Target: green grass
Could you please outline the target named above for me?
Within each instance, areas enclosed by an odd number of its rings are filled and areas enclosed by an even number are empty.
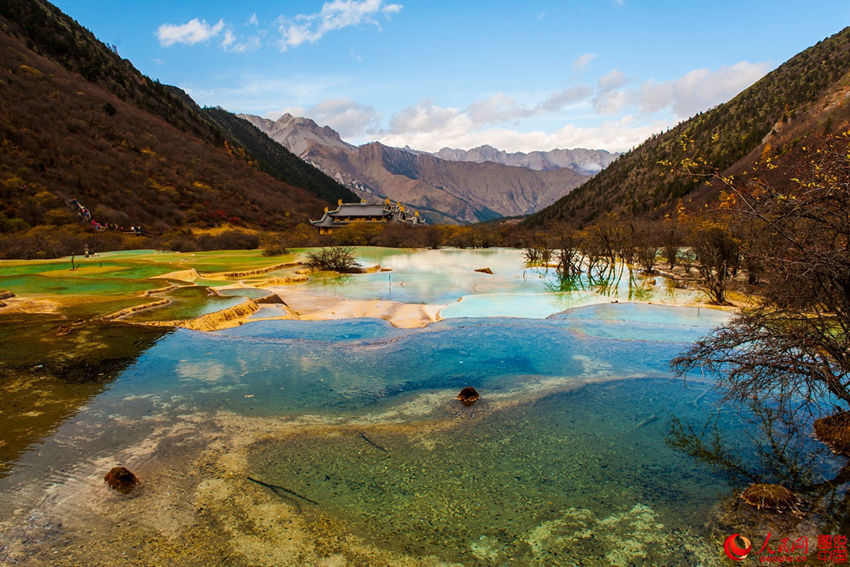
[[[229,250],[189,253],[138,250],[104,253],[88,258],[78,257],[74,259],[76,269],[72,271],[70,257],[48,260],[0,260],[0,291],[12,291],[18,296],[52,300],[59,303],[64,314],[74,317],[93,317],[150,301],[140,297],[145,291],[164,287],[169,284],[168,280],[155,278],[171,272],[194,269],[202,274],[253,270],[295,260],[296,254],[270,257],[263,256],[261,250]],[[233,283],[222,278],[201,278],[193,282],[197,285],[214,286]]]

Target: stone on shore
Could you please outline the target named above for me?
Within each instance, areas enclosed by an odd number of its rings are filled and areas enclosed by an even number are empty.
[[[109,486],[115,490],[124,494],[128,494],[137,486],[139,481],[135,474],[134,474],[123,466],[113,467],[105,476],[104,480]]]

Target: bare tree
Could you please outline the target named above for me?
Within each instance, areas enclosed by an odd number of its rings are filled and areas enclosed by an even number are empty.
[[[787,188],[781,189],[758,182],[744,187],[729,182],[728,186],[735,197],[735,211],[743,222],[749,223],[758,242],[750,251],[764,268],[766,280],[761,298],[756,305],[743,310],[728,322],[672,361],[680,374],[702,367],[718,372],[730,398],[771,400],[788,407],[801,405],[815,411],[825,402],[850,409],[850,153],[847,136],[827,136],[803,152],[803,164]]]
[[[684,234],[682,230],[676,222],[671,220],[666,220],[661,230],[662,244],[663,252],[669,265],[670,270],[674,269],[680,254],[680,250],[684,243]]]
[[[309,252],[307,255],[307,265],[314,269],[342,272],[348,272],[358,267],[351,248],[341,247],[333,247],[331,248],[323,248],[317,252]]]
[[[564,227],[559,230],[558,239],[558,248],[556,252],[557,261],[558,265],[557,269],[559,274],[567,278],[573,278],[579,276],[582,271],[581,267],[582,261],[581,242],[576,232],[569,228]]]
[[[726,304],[726,293],[729,283],[738,261],[738,247],[727,229],[716,225],[699,228],[694,235],[693,249],[704,288],[711,301],[719,305]]]

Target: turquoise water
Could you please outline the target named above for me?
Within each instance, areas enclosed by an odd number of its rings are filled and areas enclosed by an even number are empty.
[[[718,499],[731,495],[732,487],[705,467],[666,446],[663,440],[673,415],[686,419],[703,416],[717,396],[703,394],[708,384],[671,379],[668,359],[722,319],[716,312],[688,308],[610,304],[579,308],[548,319],[452,318],[424,329],[401,330],[374,319],[323,322],[263,321],[209,334],[180,330],[160,340],[55,434],[22,456],[0,483],[0,500],[14,501],[12,495],[33,484],[58,482],[55,475],[43,477],[32,471],[73,468],[82,454],[89,461],[143,441],[151,432],[148,422],[225,410],[247,418],[278,419],[307,414],[324,428],[280,439],[266,438],[250,450],[249,474],[288,488],[318,503],[317,510],[345,522],[352,531],[381,548],[469,564],[500,565],[509,560],[565,566],[583,558],[622,557],[648,564],[670,556],[685,564],[698,553],[684,545],[692,539],[709,541],[704,519]],[[453,400],[457,390],[473,385],[483,397],[469,410]],[[380,416],[413,403],[419,410],[386,423]]]
[[[203,548],[226,549],[228,565],[252,565],[246,547],[284,545],[274,533],[248,527],[269,512],[268,489],[248,484],[248,477],[279,488],[275,523],[301,526],[295,540],[311,533],[325,556],[353,557],[356,546],[345,533],[388,553],[466,565],[722,565],[722,544],[711,531],[716,507],[741,489],[710,467],[666,445],[673,419],[700,424],[716,411],[719,396],[710,377],[686,380],[674,377],[668,361],[728,317],[728,313],[712,309],[612,302],[613,293],[634,294],[635,280],[567,292],[550,292],[551,274],[527,271],[517,251],[366,252],[393,271],[314,281],[304,286],[349,298],[391,298],[430,303],[451,301],[442,321],[421,329],[399,329],[380,319],[319,321],[265,320],[207,334],[180,329],[157,340],[66,420],[9,464],[9,473],[0,480],[0,555],[15,545],[34,557],[69,556],[68,564],[94,563],[85,551],[68,552],[66,531],[83,547],[124,541],[113,531],[159,524],[173,506],[190,508],[181,524]],[[132,503],[106,495],[101,477],[120,455],[140,454],[140,447],[156,447],[136,462],[148,476],[132,516],[121,513]],[[746,412],[723,407],[715,422],[746,466],[757,464],[751,436],[745,432]],[[168,555],[129,544],[120,550],[131,559],[158,565],[170,564]],[[216,506],[198,503],[200,487],[231,486]],[[187,441],[161,447],[150,443],[169,428],[184,429]],[[456,402],[457,391],[473,385],[482,398],[469,409]],[[228,522],[227,506],[236,506],[244,524]],[[99,504],[71,507],[72,493]],[[208,451],[202,459],[185,449],[194,443]],[[176,292],[194,306],[195,292]],[[478,267],[491,267],[493,275],[472,272]],[[659,283],[652,294],[670,293]],[[351,564],[374,564],[361,558]]]
[[[668,361],[686,344],[704,334],[720,318],[707,318],[701,326],[691,308],[652,307],[640,310],[626,303],[582,309],[551,319],[519,321],[512,319],[450,319],[420,330],[398,330],[382,320],[365,319],[331,322],[262,321],[208,334],[179,330],[143,355],[112,388],[102,401],[149,395],[167,397],[203,411],[224,407],[251,415],[273,415],[294,411],[327,412],[364,412],[400,393],[448,388],[458,390],[467,385],[496,391],[523,390],[517,376],[552,377],[567,385],[578,380],[635,376],[669,377]],[[655,335],[636,348],[633,342],[644,332]],[[593,312],[601,312],[610,319],[593,318]],[[684,324],[675,323],[676,316],[682,316]]]
[[[520,249],[465,250],[461,249],[421,250],[397,250],[377,248],[354,248],[354,255],[362,266],[378,265],[390,271],[367,274],[316,277],[301,286],[309,290],[353,300],[389,300],[407,303],[447,304],[440,313],[441,318],[475,317],[510,317],[543,318],[567,309],[590,304],[637,300],[664,303],[681,303],[700,299],[698,292],[673,288],[662,278],[641,278],[623,265],[619,265],[604,277],[589,281],[586,274],[574,282],[570,291],[560,291],[555,269],[527,265]],[[493,274],[475,272],[488,267]]]

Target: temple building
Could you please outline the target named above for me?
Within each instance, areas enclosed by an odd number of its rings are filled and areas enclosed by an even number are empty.
[[[370,223],[400,222],[410,225],[421,224],[421,220],[418,211],[410,214],[401,203],[392,204],[388,198],[384,203],[367,203],[363,200],[359,203],[344,203],[339,199],[337,209],[331,211],[326,207],[322,219],[315,221],[310,221],[313,226],[319,229],[320,234],[331,234],[334,229],[341,228],[353,223],[363,222]]]

